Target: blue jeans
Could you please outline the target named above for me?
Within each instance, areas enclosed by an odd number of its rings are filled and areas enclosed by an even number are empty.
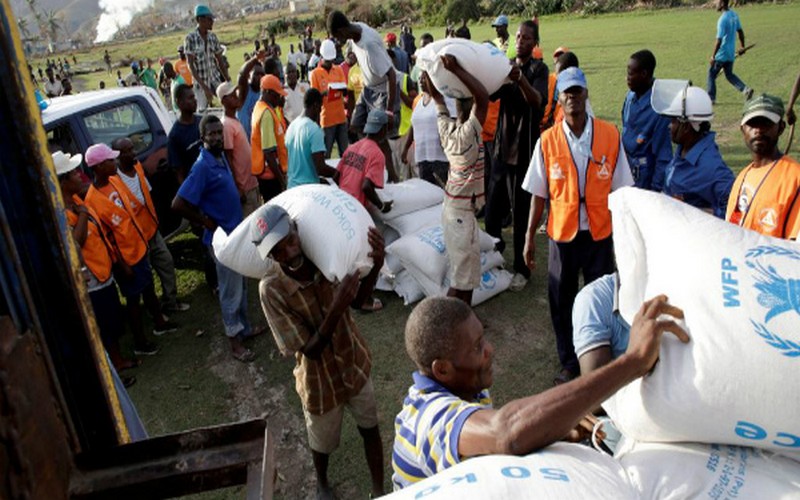
[[[326,158],[330,158],[334,143],[336,142],[339,153],[339,157],[341,158],[349,143],[348,132],[346,122],[332,126],[326,127],[323,130],[326,149]]]
[[[716,79],[721,71],[723,71],[727,80],[740,92],[744,92],[747,85],[733,73],[733,61],[727,61],[723,62],[719,61],[715,61],[709,68],[707,83],[707,91],[713,103],[716,99]]]
[[[218,295],[221,307],[223,323],[226,337],[234,337],[238,335],[247,336],[251,334],[251,328],[247,316],[247,291],[246,278],[223,265],[214,256],[213,249],[209,245],[208,250],[215,263],[218,280]]]

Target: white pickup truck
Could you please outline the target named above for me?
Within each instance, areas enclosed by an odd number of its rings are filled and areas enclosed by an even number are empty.
[[[173,113],[166,108],[157,92],[147,87],[128,87],[86,92],[74,95],[54,98],[48,101],[48,107],[41,112],[50,151],[60,150],[70,154],[84,153],[90,145],[103,142],[110,145],[113,140],[122,137],[127,137],[133,140],[135,151],[145,170],[152,187],[152,195],[159,219],[162,233],[167,236],[180,226],[181,219],[171,211],[170,205],[178,186],[175,176],[167,164],[167,138],[175,119]],[[91,179],[92,172],[83,164],[84,170]]]

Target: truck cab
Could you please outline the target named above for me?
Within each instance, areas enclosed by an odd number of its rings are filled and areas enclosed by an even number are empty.
[[[68,154],[84,153],[90,145],[100,143],[111,144],[116,138],[127,137],[133,142],[136,154],[144,169],[150,183],[162,234],[168,236],[180,226],[181,219],[171,211],[170,205],[178,186],[174,173],[167,164],[167,138],[175,119],[173,114],[168,110],[155,90],[142,86],[91,91],[52,99],[41,113],[50,153],[60,150]],[[89,180],[94,176],[91,170],[83,163],[83,170]]]

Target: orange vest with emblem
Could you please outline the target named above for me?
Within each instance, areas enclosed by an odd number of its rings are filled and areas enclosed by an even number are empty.
[[[594,240],[598,241],[609,237],[612,231],[611,214],[608,208],[608,201],[619,151],[620,135],[614,125],[597,119],[592,119],[592,157],[587,162],[584,198],[580,196],[578,170],[575,164],[562,125],[552,126],[541,135],[541,149],[547,173],[550,209],[547,227],[549,238],[559,242],[568,242],[573,240],[579,231],[580,223],[580,204],[585,204],[589,221],[589,230]]]
[[[147,242],[141,229],[136,222],[132,214],[132,203],[125,193],[115,189],[113,185],[107,186],[104,190],[108,188],[116,190],[123,207],[119,206],[106,195],[91,184],[85,199],[86,205],[94,209],[100,219],[107,234],[111,233],[120,257],[129,265],[134,265],[146,256],[147,248]]]
[[[90,207],[86,206],[89,213],[89,218],[87,222],[87,234],[86,239],[81,247],[81,254],[83,261],[95,277],[100,283],[104,283],[111,277],[113,260],[113,248],[104,235],[100,220],[95,211]],[[78,215],[70,209],[65,210],[69,227],[73,228],[77,225],[78,219]],[[73,199],[76,204],[85,206],[83,202],[77,195],[73,195]]]
[[[251,158],[252,174],[263,179],[274,179],[274,174],[271,169],[267,168],[262,147],[260,122],[264,112],[268,111],[272,116],[277,146],[277,153],[279,165],[282,172],[286,173],[288,165],[288,155],[285,143],[286,124],[282,116],[264,101],[259,99],[256,104],[252,113],[251,128]]]
[[[146,178],[141,163],[137,161],[134,167],[139,185],[144,197],[145,205],[140,204],[135,196],[121,179],[117,180],[113,176],[109,179],[112,183],[118,192],[124,190],[126,195],[131,199],[137,201],[136,206],[132,208],[137,223],[141,229],[144,236],[148,241],[154,236],[158,229],[158,220]],[[117,176],[122,175],[126,175],[118,172]]]
[[[726,219],[732,222],[765,235],[787,239],[798,237],[798,222],[800,206],[800,163],[788,156],[784,155],[768,171],[756,193],[751,195],[748,210],[743,215],[738,209],[739,199],[742,195],[742,186],[753,164],[747,166],[737,177],[732,187],[728,203]],[[771,166],[764,166],[766,170]]]

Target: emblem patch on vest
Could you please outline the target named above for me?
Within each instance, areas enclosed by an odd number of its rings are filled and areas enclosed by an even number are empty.
[[[598,179],[605,180],[609,178],[610,177],[610,173],[608,167],[605,163],[599,165],[599,170],[598,168],[597,175]]]
[[[553,180],[562,180],[564,179],[564,175],[559,164],[555,163],[551,166],[550,171],[550,179]]]
[[[777,215],[776,211],[772,208],[766,208],[762,209],[759,215],[759,224],[767,230],[767,231],[772,232],[777,226]]]

